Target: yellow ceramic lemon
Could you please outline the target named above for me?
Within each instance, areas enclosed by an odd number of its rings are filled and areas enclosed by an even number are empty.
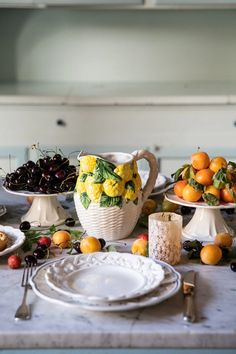
[[[80,193],[82,193],[86,192],[86,189],[85,182],[80,181],[80,177],[77,178],[76,187],[76,191]]]
[[[125,191],[123,195],[125,199],[133,201],[134,200],[137,198],[137,192],[135,190],[129,189],[125,189]]]
[[[88,196],[94,203],[98,203],[100,201],[101,195],[103,191],[103,184],[99,183],[94,183],[94,179],[93,176],[88,176],[85,181],[86,191]]]
[[[113,179],[106,179],[104,183],[103,184],[104,191],[108,196],[113,197],[121,196],[123,194],[124,190],[124,181],[117,181]]]
[[[96,165],[96,157],[88,155],[89,156],[83,156],[80,160],[80,171],[84,173],[93,173],[95,169]]]
[[[131,165],[127,163],[127,164],[120,165],[115,168],[114,172],[122,178],[125,182],[131,180],[132,178],[133,172],[131,168]]]

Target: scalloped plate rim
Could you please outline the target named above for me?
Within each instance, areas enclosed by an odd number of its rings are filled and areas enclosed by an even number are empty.
[[[56,261],[52,265],[47,271],[45,275],[45,279],[48,285],[54,290],[66,295],[69,295],[74,298],[88,301],[110,301],[108,302],[126,300],[131,298],[143,296],[145,294],[153,290],[159,286],[164,277],[164,272],[161,266],[153,261],[153,259],[127,253],[123,253],[111,252],[107,253],[101,252],[94,252],[96,253],[88,254],[76,255],[72,258],[67,257]],[[139,284],[137,289],[131,289],[129,293],[124,294],[127,289],[123,289],[123,293],[119,295],[95,295],[83,294],[83,288],[81,293],[73,291],[73,289],[68,287],[63,284],[63,280],[77,272],[79,274],[79,267],[82,266],[82,271],[85,269],[91,269],[92,276],[94,273],[94,266],[91,262],[92,258],[103,263],[98,266],[110,265],[117,266],[119,272],[122,267],[124,268],[122,264],[124,261],[128,262],[124,269],[128,268],[132,273],[132,271],[136,272],[137,277],[142,277],[143,285]],[[64,268],[66,264],[67,266],[74,265],[73,261],[77,259],[83,261],[84,258],[84,263],[76,264],[77,269],[70,269],[71,273],[67,274]],[[143,268],[143,272],[140,272],[135,266],[136,261],[143,262],[143,265],[154,266],[153,273],[151,268],[147,269]],[[62,273],[58,274],[60,269]],[[96,269],[100,270],[97,265]],[[120,284],[121,288],[123,283]],[[111,261],[108,261],[110,257]],[[111,263],[112,260],[115,263]],[[96,294],[95,287],[94,289]]]
[[[4,232],[12,238],[14,239],[12,245],[8,247],[1,251],[0,252],[0,256],[6,255],[6,254],[10,253],[18,248],[22,245],[25,240],[25,236],[23,232],[18,229],[8,226],[0,225],[0,231]]]
[[[159,296],[155,296],[155,290],[151,293],[130,301],[123,301],[115,303],[100,303],[96,305],[88,303],[84,303],[80,301],[72,299],[66,295],[60,294],[54,291],[48,286],[44,280],[44,274],[45,270],[49,265],[55,261],[53,261],[42,265],[38,267],[30,279],[30,283],[35,294],[46,301],[56,304],[66,306],[71,308],[80,309],[99,312],[115,312],[135,310],[145,307],[153,306],[164,301],[169,298],[175,295],[180,290],[181,286],[181,277],[180,273],[176,271],[173,267],[166,263],[161,261],[154,261],[157,263],[169,269],[176,276],[176,280],[173,283],[173,288],[165,293],[164,289],[162,294]],[[40,281],[40,275],[42,279]]]

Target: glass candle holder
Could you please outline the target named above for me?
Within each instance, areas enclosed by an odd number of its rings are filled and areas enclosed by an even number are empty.
[[[154,259],[163,261],[169,264],[174,265],[180,262],[181,257],[182,241],[182,226],[183,220],[182,216],[174,213],[166,212],[160,212],[149,215],[149,219],[148,223],[149,229],[149,257]]]

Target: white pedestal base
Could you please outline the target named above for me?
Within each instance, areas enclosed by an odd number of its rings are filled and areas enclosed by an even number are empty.
[[[68,214],[60,204],[56,196],[34,196],[32,204],[29,210],[21,219],[21,221],[29,221],[32,226],[39,227],[43,227],[50,226],[54,224],[56,226],[62,224],[69,216]]]
[[[227,225],[223,218],[221,214],[220,209],[202,208],[197,208],[191,220],[185,227],[183,230],[183,238],[192,240],[196,239],[202,241],[213,242],[215,237],[217,233],[226,232],[234,236],[234,231]]]

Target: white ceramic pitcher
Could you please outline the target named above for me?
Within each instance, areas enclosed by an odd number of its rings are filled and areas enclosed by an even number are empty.
[[[117,152],[105,153],[97,155],[90,155],[111,162],[113,165],[118,166],[143,159],[147,160],[150,168],[148,180],[143,188],[138,193],[136,202],[123,200],[121,206],[102,207],[97,203],[91,202],[87,209],[81,204],[80,193],[76,192],[74,194],[74,200],[77,214],[81,224],[87,235],[94,236],[98,238],[104,238],[106,241],[123,239],[129,236],[133,230],[141,213],[143,204],[150,194],[155,184],[158,174],[158,165],[155,156],[151,153],[145,150],[134,151],[132,154]],[[78,159],[80,159],[84,156],[79,155]]]

